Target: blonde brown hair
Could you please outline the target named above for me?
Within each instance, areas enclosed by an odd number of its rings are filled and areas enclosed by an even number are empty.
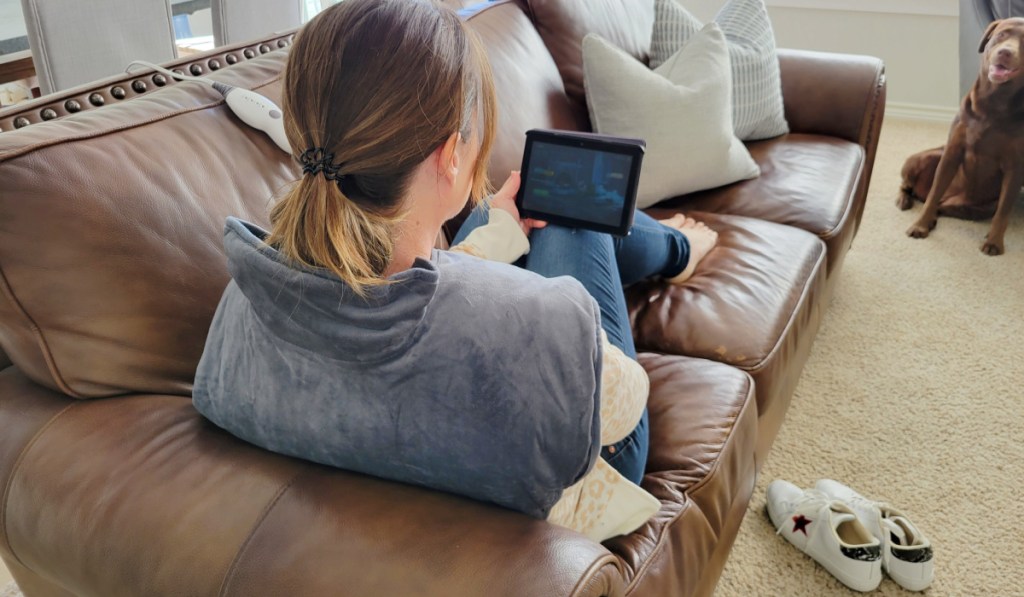
[[[486,167],[494,136],[496,109],[492,76],[482,45],[452,10],[432,0],[346,0],[321,12],[301,30],[291,50],[285,74],[282,106],[287,137],[296,159],[310,148],[321,148],[332,154],[339,179],[335,181],[320,173],[306,173],[271,210],[272,230],[267,242],[298,263],[331,270],[363,297],[367,288],[387,283],[384,274],[394,250],[393,229],[402,216],[402,203],[415,168],[457,131],[467,143],[471,137],[474,113],[479,124],[481,147],[475,168],[471,200],[476,203],[489,190]]]

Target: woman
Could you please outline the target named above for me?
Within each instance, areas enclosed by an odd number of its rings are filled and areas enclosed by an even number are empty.
[[[638,212],[632,234],[622,239],[520,219],[513,200],[520,180],[514,172],[487,205],[480,205],[459,232],[453,251],[434,250],[442,225],[485,194],[487,160],[493,142],[496,99],[484,50],[452,11],[428,0],[347,0],[322,12],[303,29],[292,47],[285,76],[283,106],[288,137],[304,175],[272,209],[270,231],[229,218],[224,241],[232,279],[217,311],[196,377],[194,401],[201,413],[237,436],[274,451],[400,481],[419,484],[494,502],[540,518],[550,516],[555,502],[574,503],[599,454],[633,484],[641,480],[647,451],[647,377],[636,361],[621,285],[656,276],[683,281],[717,240],[715,232],[680,215],[661,224]]]

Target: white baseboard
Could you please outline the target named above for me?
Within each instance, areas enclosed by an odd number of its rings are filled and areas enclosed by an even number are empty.
[[[767,0],[767,5],[788,8],[794,8],[818,10],[834,10],[856,12],[870,12],[933,16],[956,17],[960,14],[958,0]]]
[[[947,107],[909,103],[897,102],[887,102],[885,116],[897,118],[941,122],[951,123],[958,111],[958,107]]]

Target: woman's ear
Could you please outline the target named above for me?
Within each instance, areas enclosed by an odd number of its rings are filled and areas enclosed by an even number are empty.
[[[461,139],[461,135],[458,131],[451,134],[445,142],[439,149],[440,153],[438,167],[438,173],[448,179],[450,183],[454,183],[458,174],[461,161],[457,149]]]

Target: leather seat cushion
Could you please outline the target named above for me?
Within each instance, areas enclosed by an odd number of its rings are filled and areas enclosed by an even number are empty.
[[[755,379],[760,417],[769,416],[769,426],[761,428],[759,455],[765,455],[781,421],[820,322],[825,281],[825,245],[818,237],[801,229],[747,217],[687,211],[719,232],[718,244],[699,266],[693,277],[681,286],[646,280],[627,289],[627,302],[637,349],[702,358],[729,364],[748,372]],[[656,218],[663,218],[676,211],[659,207],[647,211]]]
[[[650,449],[643,487],[663,502],[662,509],[652,520],[632,534],[610,540],[604,544],[622,559],[627,583],[644,585],[640,594],[677,595],[690,594],[717,543],[734,515],[734,504],[749,502],[755,479],[756,406],[752,378],[735,368],[701,359],[643,353],[638,357],[651,378],[651,392],[648,403],[650,418]]]
[[[813,233],[826,242],[829,262],[829,272],[833,272],[832,264],[846,252],[855,231],[855,208],[858,180],[864,164],[864,149],[855,143],[832,137],[802,134],[789,134],[778,138],[746,144],[761,169],[761,176],[727,186],[676,197],[658,204],[657,208],[669,208],[681,211],[702,211],[751,217],[791,226]]]

